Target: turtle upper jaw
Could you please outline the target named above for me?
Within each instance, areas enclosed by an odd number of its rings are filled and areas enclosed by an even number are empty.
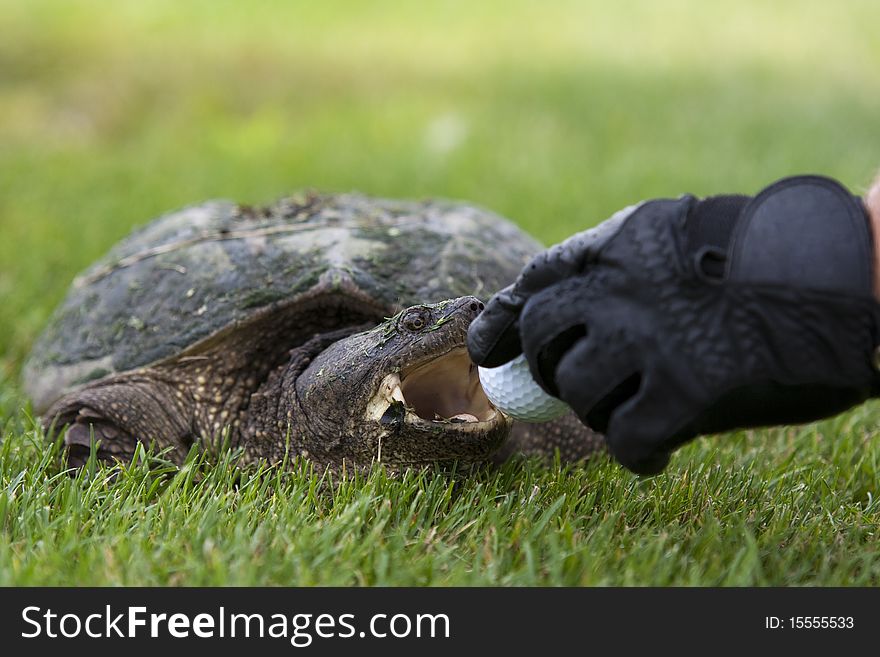
[[[429,425],[435,428],[439,426],[451,430],[484,432],[507,420],[502,413],[493,406],[485,394],[480,384],[477,367],[469,358],[466,348],[462,345],[454,347],[446,352],[387,375],[382,380],[376,393],[367,405],[367,417],[385,424],[399,422],[415,425]]]

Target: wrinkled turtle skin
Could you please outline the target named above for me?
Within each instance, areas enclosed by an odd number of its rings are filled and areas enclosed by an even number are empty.
[[[79,277],[41,335],[24,367],[24,386],[50,433],[63,432],[71,464],[79,464],[96,445],[99,458],[128,459],[139,440],[166,450],[179,462],[194,445],[208,449],[223,442],[242,447],[246,460],[277,461],[289,455],[307,457],[325,466],[366,465],[377,459],[395,467],[453,460],[469,462],[503,458],[515,452],[551,454],[560,449],[564,458],[579,459],[598,449],[602,441],[571,416],[543,425],[515,425],[486,400],[464,346],[467,326],[483,307],[481,301],[510,282],[541,246],[511,223],[482,209],[450,201],[391,201],[351,194],[321,196],[309,194],[285,199],[262,209],[217,200],[166,215],[130,235]]]

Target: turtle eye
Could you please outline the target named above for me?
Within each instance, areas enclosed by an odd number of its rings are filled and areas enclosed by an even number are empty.
[[[403,317],[402,322],[403,326],[410,331],[417,332],[423,329],[428,325],[429,319],[429,314],[427,310],[423,308],[410,309]]]

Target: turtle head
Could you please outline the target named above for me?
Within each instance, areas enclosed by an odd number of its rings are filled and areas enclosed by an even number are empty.
[[[409,307],[372,329],[338,340],[316,356],[296,380],[296,398],[310,435],[309,453],[316,458],[321,451],[327,460],[366,463],[376,459],[392,466],[412,465],[454,460],[469,462],[485,460],[499,448],[509,434],[512,421],[492,406],[480,385],[477,367],[470,360],[465,344],[468,326],[484,307],[475,297],[463,297],[434,304]]]

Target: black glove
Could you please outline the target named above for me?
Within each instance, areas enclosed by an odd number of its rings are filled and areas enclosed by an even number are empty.
[[[880,307],[873,295],[873,245],[866,211],[860,199],[833,180],[810,175],[780,180],[753,198],[741,196],[652,200],[620,212],[596,228],[578,234],[538,255],[512,285],[497,293],[470,327],[467,344],[473,361],[494,368],[524,352],[536,381],[548,392],[561,398],[592,428],[604,433],[611,453],[634,473],[653,474],[665,468],[672,450],[697,435],[743,427],[806,422],[833,415],[879,393],[880,379],[874,362],[880,324]]]

